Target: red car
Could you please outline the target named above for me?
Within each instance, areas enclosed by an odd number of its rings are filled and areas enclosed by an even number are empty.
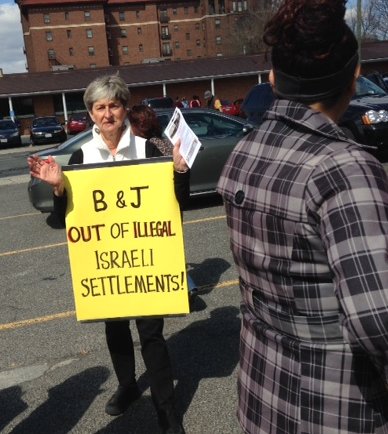
[[[83,131],[89,127],[91,126],[91,121],[89,115],[86,113],[74,113],[69,119],[67,125],[67,133],[70,134],[76,134]]]
[[[240,114],[240,107],[242,103],[243,99],[244,98],[240,98],[236,100],[233,103],[229,100],[222,99],[221,101],[223,114],[224,113],[235,116],[239,116]]]

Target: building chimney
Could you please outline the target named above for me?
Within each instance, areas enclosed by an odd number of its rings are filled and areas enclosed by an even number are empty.
[[[4,69],[0,68],[0,78],[3,78],[3,70]]]

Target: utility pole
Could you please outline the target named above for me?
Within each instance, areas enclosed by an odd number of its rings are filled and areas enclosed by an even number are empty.
[[[357,14],[356,19],[356,36],[358,43],[359,61],[361,61],[361,50],[362,30],[362,0],[357,0],[357,5],[356,10]]]

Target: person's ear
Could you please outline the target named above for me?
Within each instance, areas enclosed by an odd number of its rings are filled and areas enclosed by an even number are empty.
[[[360,76],[361,66],[362,65],[358,64],[355,70],[352,82],[351,81],[351,86],[352,96],[356,91],[356,83],[359,76]]]
[[[272,87],[276,86],[275,85],[275,74],[273,69],[271,69],[269,75],[269,81]]]
[[[90,117],[93,122],[94,124],[95,122],[95,120],[93,115],[91,111],[88,111],[88,113]]]

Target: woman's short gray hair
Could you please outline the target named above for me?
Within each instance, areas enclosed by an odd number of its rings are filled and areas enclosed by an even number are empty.
[[[110,75],[96,78],[86,88],[83,98],[84,103],[88,111],[91,112],[94,103],[100,99],[118,100],[122,103],[124,107],[128,107],[129,103],[130,95],[129,89],[123,79],[117,75]]]

